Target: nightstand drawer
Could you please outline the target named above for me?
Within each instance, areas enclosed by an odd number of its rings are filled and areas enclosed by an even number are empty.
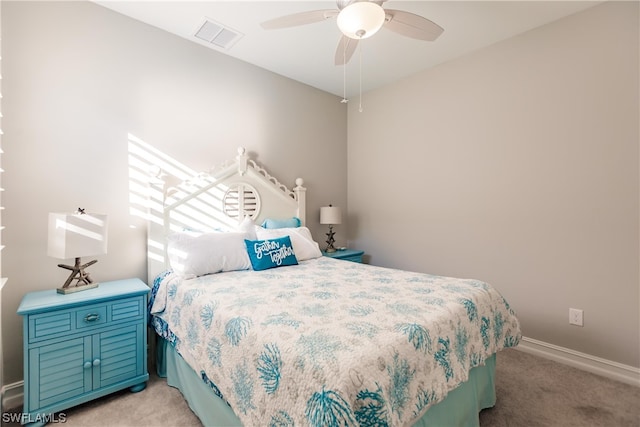
[[[362,254],[358,254],[360,255],[347,256],[339,258],[339,259],[353,262],[362,263]]]
[[[324,256],[336,259],[354,262],[362,263],[362,258],[364,251],[352,249],[341,249],[331,253],[323,252],[322,253]]]
[[[144,319],[144,308],[146,296],[142,295],[73,309],[58,310],[47,313],[37,314],[29,316],[29,330],[28,342],[34,342],[54,338],[84,331],[89,331],[95,328],[106,326],[110,323],[129,322]]]

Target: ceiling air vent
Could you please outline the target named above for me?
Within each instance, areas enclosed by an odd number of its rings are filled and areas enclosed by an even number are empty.
[[[244,35],[223,25],[206,18],[203,23],[195,34],[195,37],[212,44],[223,49],[229,49]]]

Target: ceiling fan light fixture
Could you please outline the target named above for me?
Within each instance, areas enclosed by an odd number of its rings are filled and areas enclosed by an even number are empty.
[[[383,8],[376,3],[368,1],[357,1],[343,8],[338,15],[337,20],[337,24],[342,33],[346,36],[353,39],[364,39],[372,36],[381,28],[385,21],[385,13]]]

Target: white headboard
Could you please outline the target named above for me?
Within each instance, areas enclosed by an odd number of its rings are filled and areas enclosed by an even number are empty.
[[[150,286],[157,274],[168,268],[165,240],[170,232],[191,229],[201,231],[216,231],[233,229],[247,215],[251,216],[257,225],[267,218],[284,219],[296,216],[305,224],[306,210],[306,191],[301,178],[296,179],[296,185],[291,191],[277,180],[248,156],[245,149],[240,147],[236,157],[210,172],[199,174],[174,186],[168,186],[167,177],[164,171],[157,169],[153,172],[150,184],[148,211],[148,243],[147,248],[148,270],[148,282]]]

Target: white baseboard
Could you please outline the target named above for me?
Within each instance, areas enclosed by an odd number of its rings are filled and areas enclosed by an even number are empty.
[[[640,369],[573,350],[533,339],[531,338],[523,337],[516,349],[528,353],[548,359],[612,379],[626,383],[635,386],[640,387]]]
[[[23,405],[23,381],[19,381],[14,383],[6,385],[2,388],[2,407],[4,411],[11,409],[17,408]]]

